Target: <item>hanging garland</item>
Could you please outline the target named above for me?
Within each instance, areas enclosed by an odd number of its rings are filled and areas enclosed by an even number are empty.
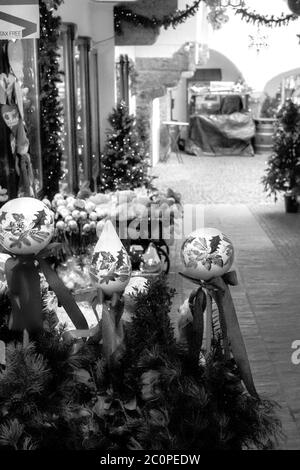
[[[120,35],[122,32],[121,24],[123,20],[136,26],[141,26],[145,28],[152,28],[163,27],[166,29],[171,26],[174,28],[180,24],[184,23],[187,19],[195,15],[200,5],[200,3],[205,0],[195,0],[191,6],[187,6],[185,10],[177,10],[174,14],[170,15],[166,15],[161,18],[154,17],[153,15],[150,19],[149,17],[134,13],[132,10],[124,8],[120,6],[115,7],[114,11],[115,29],[116,33]]]
[[[267,15],[263,15],[256,12],[255,10],[253,11],[248,8],[238,8],[235,12],[236,15],[240,15],[247,23],[252,23],[261,26],[273,27],[277,27],[288,26],[289,22],[297,20],[299,16],[292,14],[286,14],[282,13],[281,16]]]
[[[201,2],[204,1],[208,6],[212,7],[215,1],[205,0],[195,0],[191,6],[187,6],[185,10],[178,10],[173,14],[169,16],[165,15],[161,19],[154,16],[149,17],[134,13],[132,10],[124,8],[120,6],[115,7],[114,12],[115,30],[118,35],[122,34],[122,29],[121,24],[123,20],[137,26],[141,26],[145,28],[154,28],[163,27],[166,29],[171,26],[175,28],[180,24],[184,23],[187,19],[195,15],[199,8]],[[295,14],[286,14],[282,13],[280,16],[268,15],[263,15],[251,10],[246,7],[235,9],[235,14],[241,16],[243,20],[247,21],[248,23],[252,22],[253,24],[262,25],[269,27],[276,27],[287,26],[289,22],[297,20],[300,17]]]
[[[59,134],[61,130],[61,124],[60,120],[61,108],[59,101],[57,83],[60,79],[58,57],[58,47],[59,29],[61,22],[60,17],[54,14],[58,7],[62,4],[63,0],[40,0],[40,29],[39,52],[40,95],[41,117],[41,146],[43,162],[43,193],[50,198],[58,192],[61,173],[61,161],[62,153]]]

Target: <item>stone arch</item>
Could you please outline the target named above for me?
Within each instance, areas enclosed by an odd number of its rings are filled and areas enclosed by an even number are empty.
[[[187,79],[187,75],[192,77],[195,71],[191,69],[191,63],[190,58],[191,50],[188,43],[184,43],[171,57],[155,57],[155,54],[151,57],[136,57],[135,61],[135,65],[138,76],[138,82],[136,100],[136,114],[137,118],[147,129],[143,129],[143,133],[150,135],[150,125],[152,114],[152,101],[157,98],[165,97],[168,91],[177,86],[183,76]],[[221,53],[215,50],[210,50],[210,56],[208,62],[199,68],[220,68],[222,72],[222,80],[227,81],[236,81],[244,77],[238,68],[231,60]],[[182,95],[184,100],[186,100],[186,92],[183,91]],[[187,110],[187,102],[181,106]],[[155,51],[155,45],[151,47],[151,51]],[[186,120],[181,118],[176,120]]]
[[[221,68],[222,72],[222,80],[227,81],[236,81],[240,78],[244,78],[242,73],[240,69],[226,56],[218,51],[210,48],[210,56],[208,62],[204,65],[198,68],[204,69],[207,68]]]
[[[293,75],[300,75],[300,68],[297,68],[289,70],[277,75],[267,82],[264,89],[264,93],[274,97],[276,93],[281,84],[283,79]]]
[[[138,98],[147,101],[151,101],[156,98],[165,94],[167,89],[176,86],[182,75],[182,73],[190,70],[190,62],[189,51],[186,43],[170,57],[136,57],[136,69],[139,75]],[[210,50],[210,57],[208,61],[205,65],[198,67],[202,69],[209,68],[221,68],[222,72],[222,79],[225,81],[234,81],[244,77],[238,68],[231,60],[221,53],[215,50]],[[194,74],[190,71],[191,76]],[[154,45],[153,50],[156,50]]]

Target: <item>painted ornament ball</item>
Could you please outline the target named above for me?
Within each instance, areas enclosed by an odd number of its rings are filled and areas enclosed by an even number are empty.
[[[103,291],[107,295],[111,296],[115,293],[122,293],[125,289],[130,279],[132,270],[130,258],[126,250],[117,234],[111,221],[107,221],[105,225],[95,248],[90,268],[90,274],[92,281],[98,285]]]
[[[181,254],[182,261],[185,269],[184,274],[195,279],[206,281],[215,277],[224,275],[232,266],[234,259],[234,248],[230,239],[220,231],[214,228],[202,228],[191,233],[182,245]]]
[[[54,234],[54,215],[47,205],[38,199],[24,197],[11,200],[2,207],[0,211],[0,244],[7,252],[17,255],[28,255],[37,254],[49,244]]]

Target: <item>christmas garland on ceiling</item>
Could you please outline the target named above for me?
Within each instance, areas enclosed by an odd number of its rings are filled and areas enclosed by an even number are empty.
[[[41,136],[41,147],[43,163],[43,194],[51,198],[54,194],[58,192],[61,173],[61,164],[62,152],[60,144],[61,120],[60,120],[62,109],[59,100],[57,84],[60,80],[58,55],[58,43],[61,18],[55,14],[58,8],[63,2],[63,0],[40,0],[40,25],[39,58],[40,92]]]
[[[171,26],[175,28],[180,24],[184,23],[187,19],[195,15],[199,8],[201,2],[205,1],[210,7],[213,2],[206,0],[195,0],[191,6],[187,6],[185,10],[178,10],[173,14],[169,16],[165,15],[161,19],[154,16],[149,17],[134,13],[132,10],[117,5],[114,10],[114,16],[115,30],[118,35],[122,35],[122,29],[121,24],[123,20],[137,26],[141,26],[145,28],[156,28],[163,27],[166,29]],[[295,21],[300,17],[295,14],[286,14],[282,13],[280,16],[268,15],[263,15],[246,7],[244,7],[235,9],[235,14],[241,16],[243,20],[247,21],[248,23],[252,22],[253,24],[262,25],[269,27],[284,26],[288,25],[290,21]]]
[[[253,11],[248,8],[238,8],[235,12],[236,15],[240,15],[247,23],[251,23],[255,24],[259,26],[276,27],[286,26],[292,21],[299,19],[299,16],[294,14],[286,14],[282,13],[281,16],[267,15],[263,15],[256,12],[255,10]]]
[[[132,10],[124,8],[120,6],[116,6],[114,10],[114,16],[115,32],[120,35],[122,32],[121,24],[123,20],[124,21],[129,22],[135,26],[141,26],[145,28],[154,28],[163,27],[166,29],[171,26],[174,28],[180,24],[184,23],[187,19],[195,15],[195,14],[199,8],[200,4],[203,0],[195,0],[191,6],[187,6],[185,10],[177,10],[174,14],[170,15],[166,15],[161,18],[158,18],[154,16],[149,17],[134,13]]]

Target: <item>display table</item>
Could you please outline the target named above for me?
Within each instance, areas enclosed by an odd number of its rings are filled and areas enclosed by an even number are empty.
[[[251,113],[243,113],[236,112],[231,114],[213,115],[194,115],[190,117],[189,135],[186,150],[189,153],[199,155],[203,154],[224,155],[254,155],[254,151],[252,146],[251,141],[255,134],[255,125]]]
[[[169,139],[169,144],[166,152],[162,161],[165,162],[169,159],[171,153],[172,145],[173,143],[173,147],[175,150],[176,156],[179,163],[183,163],[183,158],[182,160],[181,152],[178,145],[178,140],[180,136],[181,130],[185,127],[189,126],[189,122],[171,121],[165,121],[161,123],[166,126],[168,131]]]

